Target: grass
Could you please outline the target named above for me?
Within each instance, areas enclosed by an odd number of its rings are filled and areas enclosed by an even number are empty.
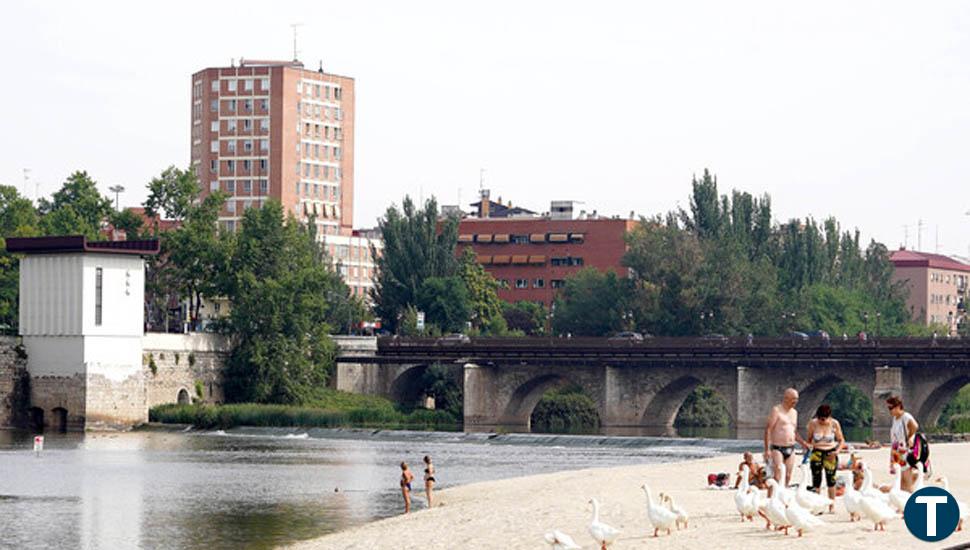
[[[454,429],[460,426],[459,420],[446,411],[421,409],[408,413],[398,411],[390,401],[381,397],[352,394],[328,389],[319,391],[312,401],[304,405],[287,405],[244,403],[219,405],[197,404],[187,405],[169,404],[153,407],[148,415],[152,422],[187,424],[206,429],[216,428],[223,429],[241,426],[268,427],[307,427],[340,428],[346,427],[379,428]]]

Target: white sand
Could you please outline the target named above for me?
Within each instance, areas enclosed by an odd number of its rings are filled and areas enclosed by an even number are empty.
[[[708,472],[734,472],[741,456],[733,456],[684,462],[574,471],[466,485],[438,492],[436,507],[427,511],[420,502],[416,512],[383,520],[295,545],[301,549],[532,549],[549,548],[543,541],[543,533],[554,527],[572,536],[584,549],[597,547],[586,530],[591,516],[590,496],[601,501],[601,520],[623,531],[614,548],[807,548],[901,548],[910,545],[936,549],[970,542],[970,526],[935,545],[921,542],[910,534],[901,519],[892,520],[884,532],[872,532],[871,521],[850,523],[840,498],[837,502],[837,514],[821,516],[827,524],[802,538],[766,530],[763,521],[741,523],[734,504],[733,492],[704,489]],[[645,497],[640,487],[646,481],[655,493],[668,491],[690,514],[690,528],[654,540],[646,512]],[[936,475],[947,475],[951,491],[961,500],[970,501],[970,443],[933,444],[931,455]],[[888,450],[859,452],[872,468],[878,484],[892,482],[888,472]],[[414,500],[424,499],[423,491],[413,493]],[[443,473],[448,466],[439,463],[438,467]]]

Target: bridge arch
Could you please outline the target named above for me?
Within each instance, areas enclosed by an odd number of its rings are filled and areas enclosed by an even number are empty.
[[[954,376],[943,382],[930,392],[928,396],[923,400],[922,404],[915,408],[917,412],[916,417],[921,426],[929,427],[936,426],[944,407],[951,401],[959,390],[970,382],[970,374],[966,373]]]
[[[181,388],[177,394],[177,404],[183,405],[191,403],[190,397],[187,388]]]
[[[511,420],[518,425],[522,425],[531,430],[531,419],[532,413],[544,394],[549,390],[576,383],[572,378],[559,373],[546,373],[531,378],[520,384],[512,393],[506,405],[503,417]],[[598,414],[602,417],[602,406],[599,400],[594,398]]]
[[[389,397],[397,403],[412,406],[418,404],[424,388],[424,376],[429,366],[428,364],[408,365],[404,370],[400,371],[392,381],[389,388]]]
[[[647,427],[654,427],[673,428],[678,412],[690,393],[699,386],[705,384],[704,380],[696,376],[688,374],[678,377],[660,388],[646,406],[641,419],[641,425]],[[730,396],[724,395],[721,388],[713,384],[708,384],[714,391],[728,402]],[[734,412],[729,405],[728,410],[730,426],[736,425],[735,410]]]

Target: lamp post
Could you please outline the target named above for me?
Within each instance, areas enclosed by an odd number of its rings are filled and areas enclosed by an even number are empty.
[[[109,191],[115,193],[116,197],[116,211],[120,210],[119,203],[119,197],[121,193],[125,191],[125,187],[121,185],[115,185],[109,187]]]
[[[864,325],[864,332],[868,335],[869,330],[868,329],[869,313],[864,311],[863,315]]]

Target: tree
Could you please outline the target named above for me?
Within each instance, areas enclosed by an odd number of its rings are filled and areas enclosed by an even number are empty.
[[[97,241],[103,223],[108,219],[112,212],[111,202],[98,191],[96,183],[85,171],[76,171],[69,176],[60,190],[54,193],[51,200],[41,199],[39,209],[43,217],[41,221],[42,232],[47,235],[73,235],[80,234]]]
[[[262,207],[246,210],[229,267],[225,290],[233,305],[228,327],[234,341],[226,373],[226,391],[228,400],[271,403],[302,403],[312,398],[315,389],[325,385],[334,364],[335,347],[329,335],[337,303],[328,297],[347,293],[347,288],[325,257],[320,256],[309,231],[291,216],[284,219],[282,204],[270,201]]]
[[[519,331],[524,334],[530,336],[541,335],[544,331],[545,327],[546,311],[542,305],[532,302],[523,300],[512,303],[503,302],[503,308],[502,312],[506,322],[507,328],[512,331]]]
[[[19,259],[6,251],[5,239],[9,237],[20,237],[37,236],[39,219],[36,211],[29,200],[19,195],[15,187],[0,185],[0,325],[5,325],[2,330],[13,330],[18,326],[19,298]]]
[[[471,247],[465,247],[460,258],[458,272],[468,293],[470,303],[472,327],[479,330],[485,329],[484,332],[490,332],[490,328],[495,327],[498,320],[502,318],[502,302],[496,294],[500,283],[477,262],[475,254]]]
[[[442,332],[463,333],[472,314],[472,304],[466,287],[461,277],[453,276],[450,277],[433,277],[426,279],[418,291],[417,302],[418,307],[425,312],[426,322],[437,326]]]
[[[110,223],[116,229],[125,231],[126,240],[137,240],[143,238],[143,218],[130,209],[126,209],[112,213]]]
[[[379,224],[384,244],[383,252],[378,255],[375,249],[371,251],[379,273],[372,294],[376,312],[388,330],[396,330],[399,318],[407,306],[416,304],[418,292],[426,279],[434,277],[449,277],[455,274],[457,263],[455,256],[458,220],[452,217],[439,221],[437,203],[433,198],[426,201],[423,209],[416,209],[410,197],[405,197],[400,210],[394,206],[389,207]]]
[[[159,176],[152,179],[148,185],[149,195],[143,205],[147,216],[152,219],[156,217],[181,221],[188,215],[192,204],[200,193],[200,187],[194,170],[190,168],[185,170],[171,166],[163,170]]]
[[[567,278],[565,287],[556,298],[553,321],[553,329],[560,334],[570,333],[579,336],[603,336],[624,329],[623,322],[629,315],[629,288],[626,281],[619,278],[614,271],[602,273],[593,268],[586,268]]]

